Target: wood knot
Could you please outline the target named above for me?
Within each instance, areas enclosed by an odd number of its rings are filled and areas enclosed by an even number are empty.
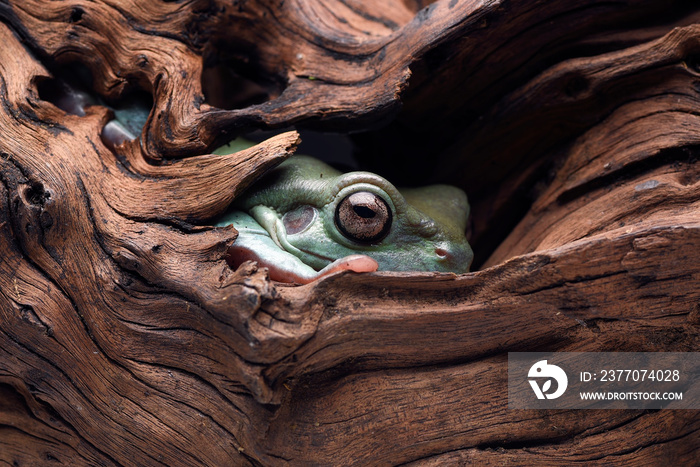
[[[71,11],[68,21],[70,23],[77,23],[81,21],[85,13],[84,9],[80,7],[74,7]]]
[[[48,199],[50,198],[50,194],[45,190],[43,184],[39,182],[34,182],[26,187],[23,192],[23,196],[24,200],[30,204],[37,206],[43,206]]]

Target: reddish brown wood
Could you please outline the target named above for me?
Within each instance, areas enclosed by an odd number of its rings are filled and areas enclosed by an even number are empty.
[[[11,465],[133,465],[418,464],[692,464],[700,454],[700,415],[691,411],[508,411],[505,362],[509,351],[698,351],[700,337],[700,173],[698,168],[700,9],[691,2],[653,0],[562,2],[524,1],[207,1],[177,2],[24,0],[0,5],[0,325],[0,460]],[[233,272],[224,258],[237,233],[233,228],[211,228],[211,221],[257,177],[295,151],[300,136],[292,129],[239,153],[219,157],[208,152],[238,133],[255,128],[289,128],[293,125],[345,131],[372,130],[355,137],[363,164],[401,182],[447,181],[466,189],[473,206],[471,233],[478,269],[470,274],[404,273],[340,274],[300,287],[274,283],[251,262]],[[66,113],[41,92],[42,84],[81,65],[92,73],[94,91],[113,103],[135,89],[153,94],[153,109],[140,139],[110,151],[99,135],[110,114],[104,106],[89,106],[84,117]]]

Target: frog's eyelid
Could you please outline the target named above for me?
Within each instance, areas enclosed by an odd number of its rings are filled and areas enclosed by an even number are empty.
[[[387,203],[397,218],[402,218],[405,223],[415,229],[422,237],[427,238],[434,236],[439,230],[434,220],[409,204],[399,190],[392,184],[385,179],[375,174],[368,172],[352,172],[339,177],[337,181],[330,192],[333,212],[340,201],[353,192],[364,191],[369,191],[381,196]]]
[[[377,175],[367,172],[352,172],[339,177],[336,182],[329,191],[329,202],[334,212],[339,203],[348,196],[356,192],[363,191],[367,191],[375,194],[379,196],[388,204],[394,215],[401,216],[405,214],[407,205],[406,201],[398,190],[389,182]]]
[[[388,198],[386,201],[393,205],[398,214],[403,214],[405,200],[396,187],[384,178],[369,172],[351,172],[338,177],[330,192],[331,197],[338,202],[338,198],[342,192],[342,199],[349,193],[348,188],[354,188],[354,191],[382,191]],[[375,188],[367,190],[367,186]]]

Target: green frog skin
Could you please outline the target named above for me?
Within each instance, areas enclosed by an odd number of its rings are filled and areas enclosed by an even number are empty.
[[[358,171],[344,174],[314,158],[299,155],[291,157],[272,170],[239,197],[219,221],[218,226],[232,225],[240,232],[229,252],[229,264],[235,268],[248,259],[269,269],[270,278],[278,281],[304,284],[336,271],[349,270],[357,272],[388,271],[435,271],[461,273],[467,272],[474,255],[464,235],[469,209],[465,193],[456,187],[443,185],[398,190],[387,180],[373,173]],[[235,145],[229,145],[215,151],[220,154],[241,150]]]

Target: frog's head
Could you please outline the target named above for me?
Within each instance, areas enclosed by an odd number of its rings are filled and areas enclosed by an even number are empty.
[[[462,190],[451,186],[437,185],[400,191],[384,178],[370,172],[353,172],[342,174],[321,162],[305,156],[294,156],[277,167],[235,204],[247,211],[265,228],[280,247],[296,256],[314,269],[319,270],[339,258],[355,254],[365,254],[378,262],[379,270],[400,271],[449,271],[461,273],[468,271],[473,255],[464,233],[469,209],[466,196]]]

